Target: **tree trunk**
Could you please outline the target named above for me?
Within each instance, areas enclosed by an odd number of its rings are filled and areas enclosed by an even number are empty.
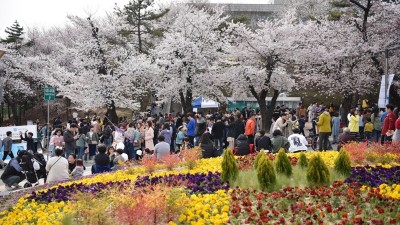
[[[11,107],[13,118],[15,124],[18,125],[19,125],[18,117],[18,113],[17,110],[18,112],[17,106],[18,108],[17,104],[13,104]]]
[[[112,102],[108,104],[107,107],[107,116],[110,121],[115,124],[118,123],[118,117],[116,111],[115,103],[112,99],[111,101]]]
[[[189,96],[187,94],[185,97],[182,91],[179,92],[181,103],[184,113],[185,114],[193,112],[192,101],[192,97],[191,92]]]
[[[71,103],[69,98],[65,98],[66,113],[66,120],[68,123],[70,116],[69,118],[70,112],[70,105]]]
[[[352,105],[351,105],[353,101],[353,95],[351,94],[345,95],[347,94],[345,94],[342,101],[342,105],[343,111],[342,109],[341,120],[343,122],[347,122],[347,115],[352,107]]]
[[[7,107],[8,121],[11,117],[11,113],[10,104],[8,100],[7,103]]]
[[[0,126],[3,126],[4,116],[4,104],[2,101],[0,111]]]
[[[269,109],[267,110],[265,119],[266,121],[266,132],[268,132],[269,131],[272,124],[272,118],[274,110],[276,105],[277,99],[279,95],[279,91],[278,90],[274,90],[270,105],[269,104]]]

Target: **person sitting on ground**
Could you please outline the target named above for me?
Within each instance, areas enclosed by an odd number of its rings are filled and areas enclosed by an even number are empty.
[[[267,136],[265,136],[265,131],[263,130],[260,131],[260,136],[256,138],[255,144],[256,146],[256,150],[259,151],[262,149],[265,150],[271,150],[271,141],[269,137]]]
[[[281,131],[279,130],[274,130],[273,133],[273,137],[271,141],[272,143],[272,153],[277,153],[281,148],[285,149],[285,152],[290,146],[290,144],[287,138],[283,136]]]
[[[107,153],[109,157],[110,163],[110,168],[113,168],[114,166],[114,162],[113,162],[115,158],[115,151],[114,147],[110,145],[110,146],[107,147]]]
[[[72,178],[78,178],[82,176],[83,176],[85,168],[84,169],[83,160],[81,159],[77,159],[76,162],[76,166],[71,173]]]
[[[165,142],[165,137],[161,135],[158,138],[158,142],[155,146],[155,152],[157,160],[161,160],[164,156],[170,154],[170,144],[169,144]]]
[[[209,158],[219,156],[219,155],[212,140],[211,139],[211,135],[207,130],[201,137],[199,142],[199,146],[202,150],[202,158]]]
[[[63,153],[64,153],[63,149],[62,149],[58,147],[55,150],[55,156],[51,157],[47,163],[46,168],[47,173],[48,171],[47,182],[48,183],[49,183],[67,180],[70,178],[68,168],[69,168],[69,164],[67,159],[63,157]]]
[[[68,165],[69,173],[70,173],[75,169],[76,165],[76,155],[74,154],[70,154],[68,157]]]
[[[339,139],[339,143],[337,149],[339,152],[343,145],[344,145],[348,143],[356,141],[358,139],[353,135],[352,135],[350,130],[349,128],[345,128],[343,129],[343,133],[344,134],[340,135]]]
[[[106,153],[106,149],[105,145],[101,144],[99,145],[98,146],[98,152],[99,152],[94,158],[95,163],[92,167],[92,174],[106,172],[111,171],[110,165],[110,161],[109,157]]]
[[[7,191],[15,190],[16,189],[21,188],[18,184],[26,178],[25,174],[22,171],[22,169],[19,163],[21,160],[21,156],[19,156],[16,158],[11,159],[7,166],[5,168],[3,173],[0,178],[2,178],[1,179],[5,185]]]
[[[124,153],[122,149],[118,149],[117,148],[115,157],[113,161],[113,166],[114,164],[113,170],[119,170],[124,168],[124,164],[126,161],[126,159],[121,155]]]
[[[289,152],[294,152],[307,151],[307,147],[308,143],[305,137],[301,134],[300,133],[300,129],[296,128],[294,129],[293,130],[293,134],[288,137],[288,139],[290,143]]]
[[[240,134],[237,139],[236,142],[236,149],[237,147],[236,155],[241,156],[242,156],[246,155],[250,153],[249,148],[249,142],[247,136],[243,134]]]

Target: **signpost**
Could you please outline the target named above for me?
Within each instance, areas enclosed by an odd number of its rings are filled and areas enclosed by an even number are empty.
[[[55,99],[55,88],[47,86],[46,86],[44,90],[44,100],[48,101],[47,102],[47,119],[46,136],[47,134],[46,140],[46,144],[47,150],[49,150],[50,132],[50,124],[49,113],[50,109],[49,104],[50,106],[50,101],[56,100]],[[47,157],[47,161],[50,153],[48,152]]]

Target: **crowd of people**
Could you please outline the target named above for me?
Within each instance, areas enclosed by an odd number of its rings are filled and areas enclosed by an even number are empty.
[[[131,119],[121,118],[117,124],[111,123],[106,114],[102,119],[95,114],[90,117],[79,118],[63,123],[60,118],[55,119],[51,127],[46,125],[40,128],[38,132],[44,136],[50,128],[51,135],[47,150],[52,157],[46,162],[47,182],[55,182],[82,176],[84,169],[84,162],[93,161],[92,174],[124,168],[124,163],[129,160],[139,160],[145,155],[149,155],[161,161],[165,155],[176,154],[189,148],[197,146],[202,150],[202,157],[206,158],[220,156],[226,148],[232,149],[236,155],[242,156],[252,152],[264,150],[275,153],[282,148],[289,152],[307,151],[310,144],[306,134],[318,136],[318,150],[331,150],[333,144],[338,144],[338,151],[343,144],[353,141],[370,141],[381,142],[400,141],[400,119],[397,119],[398,109],[389,104],[383,112],[374,106],[356,105],[348,114],[345,121],[341,120],[341,109],[337,110],[332,104],[327,106],[315,103],[306,108],[300,103],[296,109],[289,109],[283,105],[276,107],[272,117],[271,130],[264,131],[259,111],[245,108],[231,111],[224,111],[188,113],[184,115],[176,113],[142,116],[138,114]],[[21,133],[21,140],[27,141],[27,148],[34,153],[45,144],[33,139],[31,132]],[[10,131],[2,142],[4,146],[4,153],[3,160],[8,156],[14,158],[11,150],[12,140]],[[14,161],[8,164],[13,167],[14,176],[20,176],[21,170]],[[10,180],[1,177],[10,189],[19,180],[14,177]],[[305,130],[307,121],[312,125],[308,132]]]

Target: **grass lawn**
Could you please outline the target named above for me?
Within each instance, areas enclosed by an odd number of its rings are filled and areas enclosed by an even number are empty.
[[[306,175],[307,171],[307,168],[302,168],[299,166],[293,166],[293,174],[290,178],[285,175],[276,173],[277,177],[277,181],[275,185],[266,191],[277,191],[285,187],[298,187],[303,188],[309,186]],[[243,189],[250,189],[261,190],[258,180],[256,170],[240,170],[237,180],[233,183],[232,187],[239,187]],[[334,181],[343,181],[346,177],[342,175],[338,174],[332,169],[330,169],[330,185]]]

